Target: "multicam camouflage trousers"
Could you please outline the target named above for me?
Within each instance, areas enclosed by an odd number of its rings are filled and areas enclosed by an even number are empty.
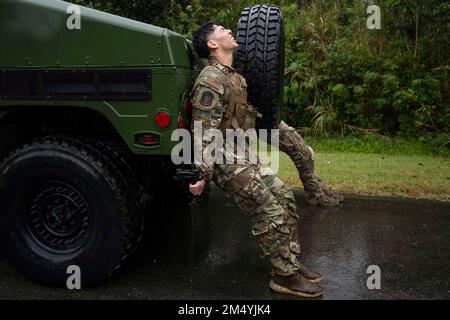
[[[216,185],[227,193],[227,194],[250,219],[252,226],[252,233],[257,239],[262,250],[263,256],[268,257],[275,272],[281,275],[288,275],[296,273],[299,267],[298,257],[300,253],[300,247],[298,235],[299,217],[296,211],[297,208],[293,193],[271,169],[260,164],[239,165],[234,163],[233,165],[217,165],[213,179]]]
[[[279,149],[289,155],[293,161],[299,172],[300,178],[306,192],[319,192],[322,186],[320,178],[314,174],[314,150],[304,142],[302,138],[293,127],[291,127],[282,120],[279,126]]]

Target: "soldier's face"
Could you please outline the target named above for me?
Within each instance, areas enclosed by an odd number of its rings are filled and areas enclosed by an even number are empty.
[[[209,35],[208,46],[212,49],[220,49],[224,51],[234,51],[238,46],[238,45],[235,39],[232,34],[232,30],[226,29],[222,26],[216,26],[214,32]]]

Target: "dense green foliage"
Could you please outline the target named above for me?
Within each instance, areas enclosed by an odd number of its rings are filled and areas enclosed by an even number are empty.
[[[442,145],[450,146],[449,134],[450,130],[449,54],[450,50],[450,3],[443,0],[390,0],[378,1],[348,0],[328,1],[324,0],[296,1],[277,0],[271,2],[282,6],[285,24],[286,52],[285,119],[294,126],[313,129],[317,133],[376,133],[420,138],[425,141],[437,141]],[[211,20],[218,21],[234,30],[243,6],[261,1],[209,0],[178,1],[172,0],[168,2],[137,0],[126,1],[114,0],[89,1],[85,0],[72,0],[85,5],[90,3],[93,7],[169,28],[187,36],[203,22]],[[381,30],[368,30],[366,26],[367,15],[366,10],[371,3],[381,6]]]
[[[426,132],[449,132],[450,118],[448,83],[449,73],[448,59],[450,35],[446,18],[450,13],[450,5],[440,1],[385,1],[381,8],[382,15],[381,30],[367,30],[365,10],[368,4],[361,1],[349,1],[327,2],[317,1],[316,5],[309,6],[306,10],[298,10],[294,4],[285,8],[285,21],[288,21],[286,33],[288,38],[286,100],[289,112],[289,119],[299,126],[310,126],[321,132],[373,129],[383,133],[412,136]]]

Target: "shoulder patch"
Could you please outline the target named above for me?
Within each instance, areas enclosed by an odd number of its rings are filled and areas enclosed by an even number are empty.
[[[204,85],[200,85],[194,90],[193,97],[191,101],[194,109],[198,109],[209,112],[221,104],[221,98],[219,93],[208,87],[202,86]]]
[[[212,102],[214,98],[214,96],[211,92],[207,91],[204,91],[200,99],[200,101],[201,105],[206,107],[211,106]]]

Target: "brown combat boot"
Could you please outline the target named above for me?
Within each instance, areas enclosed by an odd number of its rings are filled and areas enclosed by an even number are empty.
[[[311,282],[316,283],[320,282],[322,279],[321,275],[318,273],[314,271],[309,269],[305,266],[303,264],[299,263],[299,268],[298,273],[304,277]]]
[[[328,195],[322,190],[320,190],[312,192],[305,190],[305,201],[308,205],[319,206],[330,207],[334,207],[339,205],[339,200],[337,199],[333,196]]]
[[[314,175],[319,182],[320,186],[320,187],[324,193],[328,196],[333,198],[340,202],[343,202],[344,198],[344,196],[338,193],[330,191],[325,185],[321,178],[318,175],[314,174]]]
[[[297,271],[298,273],[309,281],[315,283],[321,282],[320,281],[322,280],[322,276],[318,273],[309,269],[305,266],[303,264],[299,263],[299,270]],[[276,273],[274,269],[272,269],[271,272],[271,276],[273,277]]]
[[[334,192],[333,192],[326,188],[321,189],[329,196],[334,198],[335,199],[339,202],[343,202],[344,200],[344,196],[341,194]]]
[[[289,294],[301,297],[310,298],[321,296],[323,293],[323,289],[318,285],[308,280],[298,273],[287,276],[283,276],[276,274],[273,276],[269,284],[270,288],[275,291],[281,293]]]
[[[299,171],[300,178],[303,184],[305,193],[305,202],[309,205],[329,207],[333,207],[338,206],[340,202],[338,198],[336,198],[334,194],[326,188],[319,176],[313,173],[314,163],[315,162],[311,161],[312,165],[312,170],[311,167],[301,169],[297,170]]]

